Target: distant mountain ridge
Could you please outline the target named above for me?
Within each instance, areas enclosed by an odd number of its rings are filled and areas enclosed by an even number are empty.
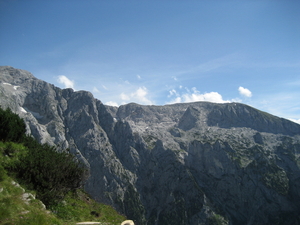
[[[88,92],[69,89],[61,89],[36,78],[29,72],[2,65],[0,69],[0,104],[2,108],[9,107],[26,121],[28,132],[44,143],[54,144],[68,149],[90,169],[90,176],[84,188],[96,200],[113,205],[119,211],[138,224],[158,225],[181,224],[300,224],[300,125],[285,119],[277,117],[240,103],[227,103],[221,104],[206,102],[200,102],[158,106],[146,106],[132,103],[118,107],[107,106]]]

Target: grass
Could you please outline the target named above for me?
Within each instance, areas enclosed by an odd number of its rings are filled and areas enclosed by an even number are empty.
[[[25,154],[24,146],[20,144],[0,142],[0,225],[73,225],[77,222],[90,221],[101,222],[101,224],[112,225],[120,225],[126,218],[118,213],[110,206],[98,203],[89,197],[83,190],[79,189],[73,192],[69,192],[61,202],[46,209],[43,206],[42,202],[37,199],[32,198],[31,200],[27,201],[23,199],[23,193],[30,193],[35,195],[34,190],[29,191],[17,184],[11,174],[5,169],[9,164],[11,167],[21,154]],[[4,153],[4,149],[7,151]]]
[[[86,221],[90,221],[101,222],[105,224],[119,224],[126,219],[124,216],[117,214],[115,210],[110,206],[98,203],[93,200],[82,190],[78,190],[75,192],[70,192],[65,198],[62,202],[51,208],[51,210],[57,217],[57,218],[61,219],[69,224],[74,224],[75,222]]]
[[[28,202],[23,200],[22,197],[24,190],[20,186],[16,185],[10,177],[6,176],[0,183],[0,225],[14,225],[12,224],[20,225],[38,225],[36,224],[52,225],[56,224],[58,225],[63,224],[61,221],[48,211],[42,207],[42,205],[40,201],[34,199]]]

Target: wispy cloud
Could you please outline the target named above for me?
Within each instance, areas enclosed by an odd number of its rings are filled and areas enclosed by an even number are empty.
[[[228,55],[227,55],[217,58],[205,62],[201,62],[200,64],[192,66],[189,67],[179,71],[176,75],[178,76],[181,75],[191,74],[198,73],[196,74],[209,72],[226,66],[235,66],[240,65],[241,56],[237,53],[233,53]]]
[[[178,92],[174,89],[173,89],[169,91],[169,95],[167,97],[169,98],[175,95],[176,97],[177,93]],[[178,97],[179,96],[177,96],[177,97]]]
[[[300,86],[300,79],[296,79],[298,80],[294,80],[286,83],[288,85],[293,87]]]
[[[120,96],[121,100],[124,101],[129,101],[130,100],[130,96],[124,93],[121,93]]]
[[[95,93],[99,93],[100,91],[95,87],[94,86],[92,92]]]
[[[283,61],[276,61],[260,62],[256,62],[249,60],[245,60],[247,61],[241,61],[241,62],[240,66],[246,68],[300,68],[300,61],[289,62]]]
[[[274,115],[288,119],[293,121],[299,123],[300,117],[299,113],[300,107],[298,99],[299,93],[287,92],[279,92],[279,93],[260,96],[258,100],[252,102],[254,107],[259,109],[270,113]]]

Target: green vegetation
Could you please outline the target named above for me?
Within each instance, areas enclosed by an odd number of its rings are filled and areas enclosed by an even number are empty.
[[[55,148],[45,144],[40,144],[33,138],[25,135],[26,127],[22,119],[8,109],[3,111],[0,107],[0,225],[23,224],[35,225],[62,224],[75,224],[75,222],[85,221],[89,220],[101,222],[108,224],[120,224],[125,218],[117,213],[112,207],[97,203],[91,199],[81,188],[85,179],[86,172],[84,167],[78,162],[74,156],[65,151],[59,152]]]
[[[18,186],[7,174],[4,179],[0,183],[0,225],[13,225],[11,224],[21,225],[73,225],[77,222],[86,221],[94,221],[109,225],[120,225],[125,219],[125,217],[120,215],[110,206],[98,203],[93,200],[85,193],[80,189],[68,193],[60,203],[52,206],[46,210],[38,199],[32,199],[28,202],[23,200],[22,197],[25,190]],[[28,193],[27,189],[24,193]]]
[[[147,135],[149,136],[145,136],[143,137],[144,141],[147,143],[147,147],[150,151],[151,150],[155,147],[157,139],[157,138],[151,135]]]
[[[228,221],[222,216],[218,214],[213,213],[213,215],[212,216],[208,218],[208,224],[211,225],[228,225]]]
[[[281,170],[277,169],[277,171],[275,171],[269,172],[264,174],[263,178],[264,184],[273,189],[278,193],[283,195],[287,195],[289,190],[289,180],[284,170]]]
[[[23,120],[19,116],[15,114],[8,108],[4,110],[0,108],[0,141],[4,141],[19,142],[17,143],[22,142],[23,138],[27,136],[25,134],[26,130],[26,126]]]
[[[42,206],[41,202],[37,200],[32,200],[28,202],[24,201],[22,198],[24,190],[20,187],[16,185],[10,177],[6,176],[0,183],[1,190],[0,195],[0,225],[10,225],[14,224],[23,225],[36,225],[41,224],[45,225],[56,224],[64,224],[52,214],[47,212]]]
[[[37,191],[37,197],[41,200],[48,206],[59,202],[69,191],[74,190],[80,187],[84,180],[85,168],[75,160],[75,157],[67,152],[58,152],[55,148],[48,145],[41,145],[29,138],[29,142],[24,143],[28,150],[15,164],[11,170],[15,175],[18,180],[29,188]]]
[[[122,221],[126,219],[124,216],[120,215],[110,206],[98,203],[91,199],[81,188],[73,192],[69,192],[65,197],[64,200],[54,206],[51,207],[51,211],[56,215],[56,217],[64,221],[68,221],[70,224],[74,224],[75,222],[82,221],[92,221],[101,222],[105,224],[109,224],[114,225],[112,224],[120,225]]]

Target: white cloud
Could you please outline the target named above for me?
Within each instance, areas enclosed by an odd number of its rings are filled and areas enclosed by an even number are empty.
[[[177,94],[176,90],[175,89],[171,89],[173,90],[169,91],[169,93],[168,97],[170,97]]]
[[[291,120],[293,122],[300,124],[300,119],[288,119]]]
[[[142,86],[144,87],[140,87],[135,91],[128,94],[124,93],[124,92],[120,94],[120,97],[123,102],[122,104],[125,104],[129,102],[134,102],[139,104],[143,104],[150,105],[154,103],[152,101],[148,99],[147,94],[148,96],[148,91],[146,87]]]
[[[119,96],[123,102],[121,103],[124,104],[131,102],[134,102],[140,104],[150,105],[154,104],[148,97],[148,91],[146,87],[140,87],[136,89],[136,91],[130,93],[126,93],[122,92]]]
[[[130,99],[131,98],[127,95],[123,93],[121,93],[120,96],[123,101],[129,101]]]
[[[134,99],[143,104],[153,104],[151,100],[150,100],[146,97],[148,93],[148,91],[146,87],[140,87],[136,90],[137,91],[133,93],[132,92],[131,97]]]
[[[240,86],[238,89],[238,90],[240,94],[241,95],[247,97],[252,97],[252,92],[248,89]]]
[[[221,95],[217,92],[213,92],[202,94],[199,93],[199,92],[195,92],[191,94],[187,93],[182,96],[183,97],[183,101],[186,102],[204,101],[206,101],[218,103],[223,103],[228,102],[230,101],[224,101]]]
[[[74,90],[74,81],[70,80],[70,79],[63,75],[60,76],[59,75],[57,80],[61,85],[62,83],[65,87],[66,88],[73,88]]]
[[[223,101],[223,97],[217,92],[212,92],[201,94],[194,86],[191,90],[187,88],[185,88],[186,92],[181,94],[180,94],[173,89],[174,90],[169,91],[170,94],[167,96],[170,97],[175,96],[175,98],[171,100],[168,104],[179,103],[187,102],[206,101],[218,103],[225,103],[230,102],[232,101],[224,100]]]
[[[118,107],[119,106],[118,103],[117,103],[113,101],[108,101],[110,102],[106,102],[105,105],[115,106]]]
[[[182,103],[182,101],[181,97],[176,97],[176,98],[167,103],[168,104]]]
[[[140,74],[139,76],[138,74],[137,77],[140,81],[141,77]]]

